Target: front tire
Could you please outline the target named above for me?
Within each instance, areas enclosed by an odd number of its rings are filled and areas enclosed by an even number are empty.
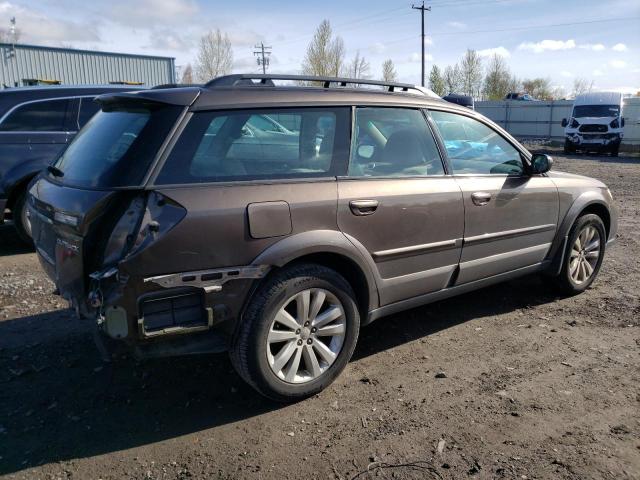
[[[348,282],[334,270],[315,264],[299,264],[275,273],[253,296],[234,335],[230,351],[231,361],[240,376],[260,393],[278,402],[294,402],[316,394],[332,383],[346,366],[355,348],[360,326],[360,319],[354,293]]]
[[[591,286],[598,274],[604,257],[606,244],[606,231],[601,218],[594,214],[586,214],[579,217],[571,228],[560,273],[556,278],[556,283],[562,293],[569,295],[579,294]]]

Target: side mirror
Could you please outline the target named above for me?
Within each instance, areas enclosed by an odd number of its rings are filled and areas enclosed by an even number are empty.
[[[372,145],[360,145],[357,150],[357,152],[358,156],[365,159],[369,159],[372,158],[375,151],[375,147]]]
[[[563,118],[561,122],[561,125],[563,128],[567,126],[568,124],[568,120],[565,118]]]
[[[534,153],[531,159],[531,167],[532,173],[537,174],[542,174],[548,172],[551,168],[553,164],[553,160],[551,156],[546,154],[538,153]]]
[[[624,128],[625,124],[625,118],[623,117],[622,116],[621,121],[620,123],[622,128]]]

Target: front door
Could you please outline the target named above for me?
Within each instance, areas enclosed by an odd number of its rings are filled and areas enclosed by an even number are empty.
[[[431,115],[442,137],[454,176],[463,193],[465,213],[464,244],[456,284],[462,284],[501,273],[537,264],[543,260],[549,250],[557,228],[559,208],[558,190],[546,175],[529,175],[521,154],[509,141],[488,125],[474,118],[450,112],[430,111]]]
[[[460,254],[464,215],[461,191],[455,180],[446,174],[434,139],[422,112],[416,108],[356,108],[355,128],[348,175],[338,179],[338,226],[357,245],[368,252],[376,266],[381,305],[387,304],[444,288],[449,284],[458,264]]]

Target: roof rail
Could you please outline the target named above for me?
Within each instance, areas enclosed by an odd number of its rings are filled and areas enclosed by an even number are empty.
[[[274,74],[233,74],[216,78],[205,84],[205,88],[231,87],[242,86],[255,86],[272,87],[276,86],[273,80],[280,81],[315,82],[321,83],[323,88],[330,88],[332,84],[342,87],[349,85],[371,85],[384,87],[390,92],[405,92],[414,91],[427,96],[435,98],[440,98],[430,90],[426,88],[410,84],[399,83],[365,79],[300,75]]]

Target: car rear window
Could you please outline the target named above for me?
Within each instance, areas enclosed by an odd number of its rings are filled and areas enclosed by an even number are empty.
[[[346,165],[349,145],[349,108],[302,108],[297,109],[247,110],[206,112],[195,112],[159,174],[156,183],[161,185],[261,179],[276,179],[335,176],[338,169]]]
[[[140,185],[159,149],[179,115],[181,108],[173,106],[147,105],[141,106],[129,105],[99,112],[85,125],[55,165],[62,173],[61,181],[66,185],[94,188],[104,188]]]

